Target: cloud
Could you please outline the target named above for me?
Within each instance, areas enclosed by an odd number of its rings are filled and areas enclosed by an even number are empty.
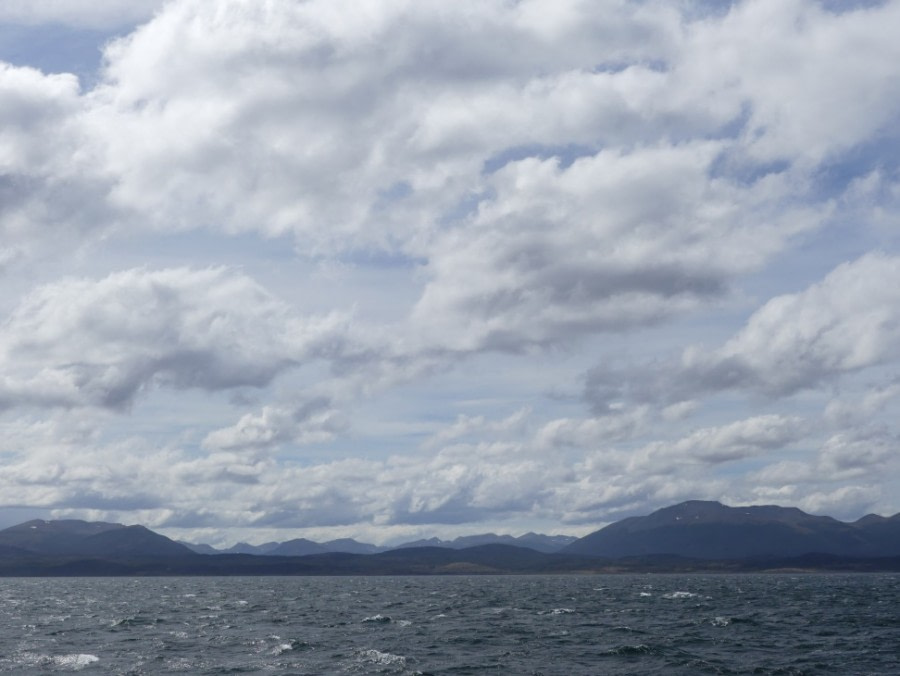
[[[615,411],[606,416],[593,418],[561,418],[552,420],[543,425],[536,435],[535,443],[538,447],[553,448],[570,448],[587,449],[617,441],[628,439],[640,432],[644,432],[653,416],[649,407],[641,406],[621,411]]]
[[[0,7],[0,22],[30,25],[48,23],[59,23],[81,28],[104,29],[118,28],[132,25],[152,17],[154,13],[164,5],[164,0],[57,0],[5,0]]]
[[[646,147],[631,152],[607,151],[578,160],[565,169],[555,160],[520,160],[493,174],[493,197],[482,202],[468,227],[458,229],[438,240],[428,266],[431,278],[413,312],[413,320],[435,342],[459,350],[497,349],[514,351],[598,331],[621,331],[659,322],[722,296],[735,275],[755,268],[782,245],[788,237],[811,225],[795,212],[767,226],[758,224],[755,204],[770,203],[774,192],[785,193],[787,183],[761,181],[749,189],[707,179],[711,164],[720,149],[719,144],[703,142],[676,146]]]
[[[0,64],[0,311],[0,406],[5,433],[3,500],[102,518],[124,514],[160,527],[364,528],[558,520],[568,524],[596,523],[689,497],[784,500],[850,509],[868,486],[890,487],[883,450],[892,437],[900,305],[896,230],[900,97],[897,2],[836,4],[801,0],[685,3],[562,0],[411,2],[196,0],[91,3],[3,2],[0,19],[40,26],[63,23],[59,36],[112,36],[99,71],[83,78]],[[83,415],[93,428],[36,423]],[[578,373],[599,362],[584,378],[584,400],[571,395]],[[869,443],[868,424],[885,436]]]
[[[38,252],[77,246],[79,237],[92,230],[104,230],[107,222],[115,220],[116,214],[104,200],[108,182],[95,171],[98,158],[84,134],[79,122],[86,109],[85,101],[80,97],[78,79],[68,74],[45,75],[31,68],[18,68],[0,62],[0,97],[4,102],[0,115],[0,255],[0,271],[32,261]]]
[[[265,406],[258,414],[246,414],[233,426],[215,430],[207,434],[203,442],[204,448],[226,450],[263,449],[287,443],[301,445],[330,441],[338,434],[346,431],[349,426],[347,419],[333,408],[330,398],[322,396],[313,398],[292,407],[281,407]]]
[[[799,124],[819,141],[849,134],[842,148],[879,132],[900,102],[887,66],[872,70],[873,52],[892,48],[889,7],[839,18],[795,3],[748,3],[727,15],[694,22],[670,10],[607,1],[601,9],[579,3],[455,3],[452,9],[436,3],[385,2],[361,7],[357,4],[182,0],[166,4],[151,21],[107,47],[103,81],[79,101],[86,111],[76,120],[84,135],[81,151],[98,160],[87,176],[112,180],[111,204],[160,229],[211,226],[230,232],[291,233],[302,248],[333,252],[366,248],[397,249],[409,256],[427,255],[437,227],[499,187],[485,169],[504,157],[553,157],[576,151],[591,157],[603,148],[616,148],[598,159],[605,172],[618,159],[635,182],[627,194],[656,186],[674,167],[664,148],[690,140],[684,163],[713,135],[720,137],[714,153],[735,159],[768,142],[790,150],[789,162],[808,155],[809,144],[788,147],[783,138]],[[806,62],[830,76],[801,79],[812,90],[808,110],[816,125],[783,113],[783,93],[769,85],[774,79],[795,85]],[[701,194],[685,180],[677,214],[708,221],[727,207],[725,185],[709,184],[718,194]],[[880,92],[877,103],[855,96],[854,113],[839,113],[844,107],[819,105],[828,92],[813,84],[837,78],[846,86]],[[746,39],[755,24],[771,26],[794,51],[813,55],[806,60],[771,58],[771,47]],[[571,218],[597,204],[576,189],[576,170],[557,200],[576,200]],[[655,181],[631,161],[657,157],[665,165]],[[741,121],[749,104],[751,112],[746,135],[729,139],[724,130]],[[686,179],[711,166],[713,157],[695,158]],[[704,209],[689,201],[708,198],[719,206]],[[659,147],[658,155],[627,151]],[[871,110],[884,111],[883,118],[869,120]],[[717,172],[728,171],[729,162],[716,162]],[[763,251],[771,234],[760,238]]]
[[[716,464],[735,461],[771,453],[801,439],[807,431],[807,424],[802,418],[770,414],[746,419],[718,427],[700,429],[681,439],[674,441],[657,441],[640,449],[629,459],[629,470],[634,471],[668,472],[675,464],[688,463],[699,463]]]
[[[7,320],[0,335],[0,360],[4,371],[0,392],[4,406],[97,406],[115,409],[129,406],[140,392],[152,387],[195,388],[212,391],[248,386],[263,387],[285,370],[309,360],[326,357],[340,339],[341,319],[335,315],[305,320],[292,315],[290,308],[243,274],[221,268],[198,269],[176,268],[161,270],[134,269],[115,273],[101,280],[69,279],[42,286],[25,297]]]
[[[900,19],[900,6],[893,2],[840,14],[828,13],[815,2],[765,0],[739,3],[721,20],[697,23],[684,63],[683,81],[695,91],[705,88],[716,99],[730,94],[748,103],[749,113],[744,132],[745,150],[757,162],[784,160],[810,166],[875,136],[895,136],[891,121],[900,101],[900,87],[892,61],[900,56],[900,48],[890,36],[892,23]],[[714,60],[714,74],[708,66]]]
[[[818,388],[844,375],[896,362],[900,354],[900,258],[872,252],[835,268],[820,282],[801,292],[777,296],[760,307],[733,337],[714,350],[695,346],[685,349],[680,360],[636,367],[629,375],[622,367],[597,367],[586,376],[585,397],[600,414],[621,398],[643,402],[677,402],[728,390],[755,392],[771,397],[786,397],[803,390]]]
[[[803,388],[812,387],[831,377],[896,360],[900,355],[900,258],[874,253],[837,267],[821,282],[800,293],[780,296],[769,301],[749,319],[745,327],[719,350],[712,365],[731,362],[746,370],[749,383],[767,392],[780,395],[789,394]],[[688,368],[705,360],[701,355],[690,353],[684,357]]]

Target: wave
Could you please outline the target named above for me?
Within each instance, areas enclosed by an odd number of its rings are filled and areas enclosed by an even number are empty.
[[[61,655],[49,655],[41,654],[25,653],[20,656],[21,662],[35,666],[55,669],[80,670],[99,661],[99,657],[95,655],[86,653],[77,653]]]
[[[694,598],[698,596],[696,593],[685,591],[675,591],[663,595],[663,598],[668,599],[683,599]]]
[[[649,646],[645,644],[638,644],[636,645],[623,645],[601,652],[600,655],[608,657],[611,656],[628,656],[649,654],[655,651]]]
[[[399,667],[401,668],[406,666],[407,660],[405,656],[393,654],[388,652],[384,652],[374,649],[362,650],[357,653],[360,662],[364,662],[381,666]]]
[[[365,623],[388,624],[394,621],[390,616],[379,614],[369,617],[364,618],[361,623]]]

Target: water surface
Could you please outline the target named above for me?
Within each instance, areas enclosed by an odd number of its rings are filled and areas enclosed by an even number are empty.
[[[859,575],[647,575],[591,576],[119,578],[0,579],[0,672],[21,674],[80,673],[93,674],[701,674],[900,674],[900,575]]]

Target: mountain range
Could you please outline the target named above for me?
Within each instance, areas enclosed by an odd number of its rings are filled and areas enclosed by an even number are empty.
[[[205,554],[245,554],[275,556],[302,556],[335,552],[358,554],[373,554],[398,549],[429,547],[460,549],[489,544],[505,544],[518,547],[525,547],[539,552],[550,553],[558,551],[577,540],[574,536],[528,533],[518,537],[488,533],[484,534],[457,537],[453,540],[443,540],[436,537],[407,542],[389,547],[359,542],[351,538],[338,539],[320,543],[302,538],[294,539],[284,542],[270,542],[259,545],[253,545],[242,542],[226,549],[216,549],[206,544],[180,543],[195,552]]]
[[[347,539],[318,543],[303,539],[254,546],[243,543],[222,552],[206,545],[185,545],[140,526],[72,520],[49,521],[34,520],[0,531],[0,575],[293,575],[408,574],[719,571],[750,571],[779,569],[900,570],[900,514],[888,518],[870,514],[850,524],[825,516],[811,516],[796,508],[772,506],[728,507],[717,502],[689,501],[655,511],[649,515],[624,519],[579,539],[563,536],[545,536],[532,533],[519,537],[490,534],[463,537],[448,541],[429,538],[387,549]]]

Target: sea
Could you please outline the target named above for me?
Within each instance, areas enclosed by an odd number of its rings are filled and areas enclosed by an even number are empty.
[[[678,575],[623,575],[370,577],[0,578],[0,673],[24,674],[534,674],[554,675],[591,674],[900,674],[900,574],[818,574]]]

